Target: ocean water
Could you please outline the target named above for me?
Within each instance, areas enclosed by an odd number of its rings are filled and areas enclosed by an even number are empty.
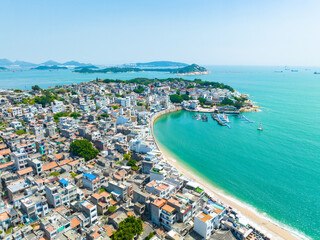
[[[208,123],[192,119],[193,113],[182,111],[164,115],[155,122],[154,129],[156,138],[167,150],[175,155],[195,172],[209,180],[214,185],[234,197],[252,206],[262,213],[314,239],[320,239],[320,75],[314,75],[313,71],[300,68],[298,73],[286,71],[282,73],[276,73],[272,67],[217,67],[212,73],[212,80],[217,80],[229,84],[241,92],[249,93],[254,101],[262,107],[262,112],[243,113],[246,117],[256,123],[249,123],[237,117],[229,116],[231,128],[221,127],[209,117]],[[264,131],[256,131],[261,121]]]
[[[252,206],[262,213],[314,239],[320,239],[320,75],[312,74],[319,69],[294,68],[299,72],[284,71],[280,73],[274,71],[285,69],[280,67],[259,67],[213,66],[208,68],[212,73],[208,75],[198,76],[182,76],[188,79],[200,78],[204,80],[222,82],[228,84],[243,93],[248,93],[257,104],[263,108],[261,112],[244,113],[246,117],[255,122],[251,124],[230,115],[231,129],[219,126],[209,117],[208,122],[197,121],[192,119],[192,113],[183,111],[169,114],[161,117],[154,125],[154,130],[157,140],[169,151],[196,173],[207,179],[214,185],[234,197]],[[138,73],[97,74],[81,74],[68,71],[27,71],[23,72],[0,72],[0,88],[29,88],[37,83],[40,87],[45,87],[92,80],[96,78],[129,79],[137,77],[155,77],[160,78],[177,77],[171,74],[150,72]],[[257,131],[260,121],[264,129],[264,132]]]

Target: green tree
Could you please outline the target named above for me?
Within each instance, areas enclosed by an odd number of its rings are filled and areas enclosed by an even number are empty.
[[[234,105],[237,109],[240,109],[243,105],[243,103],[239,101],[236,101]]]
[[[59,122],[59,118],[62,117],[68,117],[69,115],[69,113],[67,112],[64,113],[60,112],[53,115],[53,117],[55,122]]]
[[[170,101],[173,103],[180,103],[184,100],[183,99],[180,95],[176,94],[172,94],[174,95],[170,95]]]
[[[109,213],[113,214],[116,210],[118,208],[115,206],[110,206],[108,209]]]
[[[51,176],[59,176],[61,174],[58,172],[52,172],[48,175]]]
[[[32,85],[32,90],[36,91],[40,91],[41,89],[38,85],[34,85],[33,87]]]
[[[109,118],[109,115],[106,113],[102,113],[100,116],[104,118]]]
[[[205,98],[199,97],[198,99],[200,103],[201,104],[205,104],[206,100]]]
[[[18,130],[14,132],[18,135],[22,135],[26,133],[26,131],[21,129],[22,130]]]
[[[82,139],[84,140],[76,140],[71,143],[70,148],[70,152],[75,155],[78,156],[83,157],[86,161],[90,160],[94,158],[98,155],[99,151],[92,146],[91,142],[87,141],[89,140]]]
[[[81,115],[80,113],[76,112],[72,112],[70,115],[70,117],[73,117],[75,119],[79,118]]]
[[[221,105],[229,105],[233,106],[234,104],[234,103],[231,99],[227,98],[226,98],[222,100]]]
[[[152,232],[144,239],[146,240],[150,240],[155,234]]]
[[[35,103],[41,104],[44,107],[48,104],[54,101],[55,97],[54,96],[49,93],[51,92],[46,92],[45,95],[44,95],[40,97],[35,97]]]
[[[146,89],[141,86],[137,86],[139,87],[133,90],[135,93],[138,93],[140,94]]]
[[[142,233],[143,229],[143,223],[141,219],[137,219],[133,216],[129,216],[124,220],[121,222],[120,222],[118,230],[112,235],[113,240],[131,240],[138,236]]]
[[[181,96],[183,100],[189,100],[190,99],[188,95],[186,94],[182,94]]]

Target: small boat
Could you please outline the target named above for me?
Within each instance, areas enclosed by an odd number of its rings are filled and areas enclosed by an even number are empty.
[[[263,131],[263,129],[261,125],[261,122],[260,125],[258,129],[256,130]]]
[[[192,116],[192,119],[197,119],[197,115],[196,114]]]
[[[201,119],[201,115],[199,114],[196,120],[200,120]]]
[[[314,74],[320,74],[320,72],[314,72]]]
[[[299,71],[294,69],[292,70],[290,71],[292,72],[297,72]]]
[[[203,121],[207,122],[208,120],[208,116],[207,118],[206,114],[203,113],[201,116],[202,121]]]

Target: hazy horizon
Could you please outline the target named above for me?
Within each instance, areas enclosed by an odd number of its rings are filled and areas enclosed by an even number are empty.
[[[98,0],[93,3],[85,1],[38,1],[34,0],[26,1],[9,1],[2,1],[2,6],[0,10],[0,19],[3,36],[0,40],[0,58],[6,58],[12,61],[19,60],[37,63],[53,60],[59,62],[64,62],[72,60],[101,65],[113,65],[127,63],[159,61],[172,61],[190,63],[196,63],[201,65],[256,66],[320,66],[320,35],[317,24],[320,20],[319,10],[320,2],[313,0],[302,1],[276,0],[266,2],[245,0],[240,2],[233,0],[227,2],[206,0],[194,1],[171,1],[165,0],[160,2],[143,0],[131,1],[126,0],[119,2]]]

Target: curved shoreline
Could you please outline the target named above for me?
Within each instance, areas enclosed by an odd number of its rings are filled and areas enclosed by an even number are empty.
[[[157,140],[154,134],[154,129],[153,131],[154,124],[159,117],[166,114],[182,110],[182,107],[175,107],[157,113],[153,115],[150,121],[150,129],[155,143],[157,147],[162,154],[165,160],[179,171],[189,178],[195,181],[200,184],[209,195],[225,204],[230,206],[243,216],[252,222],[254,226],[258,226],[263,229],[268,233],[272,235],[272,239],[287,239],[291,240],[304,239],[308,239],[307,237],[294,230],[289,230],[287,226],[280,226],[285,224],[280,223],[276,223],[275,220],[262,216],[257,210],[250,206],[242,202],[227,195],[221,190],[214,186],[210,183],[204,179],[198,176],[185,166],[177,161],[175,159]]]

